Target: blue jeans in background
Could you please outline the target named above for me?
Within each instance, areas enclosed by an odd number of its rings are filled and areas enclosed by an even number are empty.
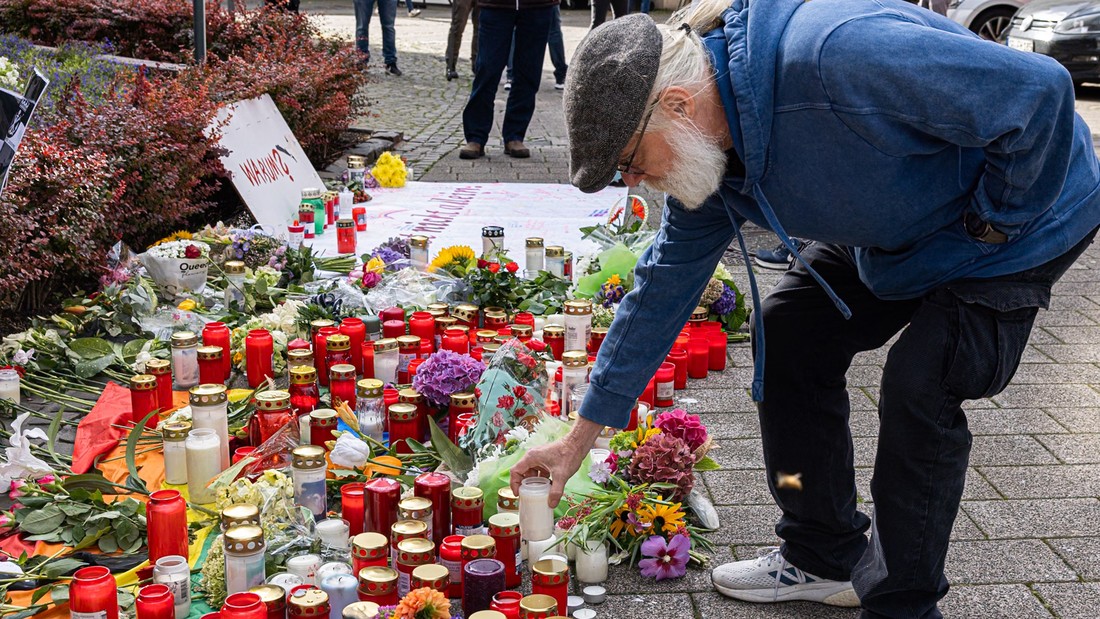
[[[555,82],[559,84],[564,83],[568,67],[565,52],[561,24],[560,6],[554,6],[554,18],[549,32],[547,44],[554,71]],[[511,82],[513,78],[513,62],[512,58],[514,54],[515,42],[513,38],[507,69],[506,80]],[[650,0],[644,0],[648,6]]]
[[[651,9],[651,0],[628,0],[628,14],[638,12],[640,7],[640,12],[649,14]]]
[[[382,29],[382,43],[383,57],[385,65],[396,64],[395,25],[397,0],[353,0],[356,23],[355,31],[357,48],[359,52],[369,59],[370,55],[369,46],[369,26],[376,2]]]
[[[517,10],[490,8],[480,9],[479,30],[479,46],[472,92],[463,113],[463,122],[466,141],[485,145],[492,127],[494,114],[494,100],[501,77],[507,65],[513,39],[518,42],[512,55],[514,69],[513,86],[508,95],[506,110],[501,130],[504,142],[522,141],[533,116],[547,42],[556,7]]]

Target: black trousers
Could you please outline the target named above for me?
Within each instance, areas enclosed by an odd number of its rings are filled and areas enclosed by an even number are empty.
[[[590,28],[594,28],[600,25],[606,21],[606,16],[609,8],[613,11],[613,18],[621,17],[627,14],[627,4],[628,0],[592,0],[591,7],[591,14],[592,16]]]
[[[1064,255],[1032,270],[994,279],[961,281],[945,285],[919,299],[900,301],[880,300],[860,281],[851,249],[818,243],[809,244],[802,254],[850,307],[854,316],[846,321],[801,264],[795,263],[763,302],[766,359],[764,400],[758,407],[770,490],[783,513],[775,531],[784,541],[781,552],[790,563],[812,574],[835,580],[852,580],[867,618],[940,618],[937,603],[949,589],[943,570],[950,534],[961,500],[972,440],[961,402],[991,396],[1003,390],[1018,367],[1039,307],[1048,307],[1051,287],[1090,244],[1095,231]],[[900,337],[890,350],[883,371],[879,404],[880,431],[871,490],[874,503],[874,522],[857,510],[846,374],[855,353],[879,348],[901,330]],[[774,487],[778,472],[802,473],[802,491]],[[870,544],[864,533],[872,528]]]

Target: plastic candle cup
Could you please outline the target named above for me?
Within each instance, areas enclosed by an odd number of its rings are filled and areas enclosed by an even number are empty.
[[[162,429],[165,476],[165,482],[171,484],[186,484],[188,479],[185,441],[189,432],[192,428],[191,422],[167,422]]]
[[[258,596],[266,609],[266,619],[285,619],[286,615],[286,601],[287,593],[281,586],[265,584],[250,588],[248,592]]]
[[[189,497],[192,502],[202,504],[211,503],[216,499],[213,491],[207,488],[207,483],[221,472],[220,461],[221,448],[219,439],[214,430],[207,428],[198,428],[190,431],[185,442]]]
[[[70,609],[74,616],[87,617],[93,617],[99,619],[119,619],[119,610],[116,583],[114,578],[106,567],[98,566],[92,566],[77,570],[70,585],[69,598]]]
[[[379,533],[366,532],[356,535],[352,540],[352,574],[357,574],[367,567],[385,567],[389,565],[390,549],[388,537]]]
[[[175,615],[179,617],[186,617],[190,610],[190,569],[185,556],[164,556],[157,560],[153,568],[153,582],[167,586],[171,592],[174,601]]]
[[[231,594],[246,591],[251,588],[263,584],[266,577],[264,561],[265,551],[265,542],[262,528],[255,525],[239,525],[227,529],[224,535],[225,549],[225,567],[226,591]]]
[[[319,521],[315,526],[318,536],[325,545],[339,549],[348,549],[350,537],[350,526],[347,520],[336,518],[330,518]]]
[[[175,608],[173,596],[169,588],[162,584],[150,584],[140,588],[135,601],[137,619],[175,619]]]
[[[147,507],[148,558],[150,562],[155,564],[160,558],[168,556],[188,555],[188,540],[186,510],[186,502],[178,490],[160,490],[151,493]]]
[[[155,376],[144,374],[134,375],[130,380],[130,389],[132,416],[133,424],[139,424],[148,415],[161,408],[158,401],[157,380]],[[159,421],[159,415],[153,414],[146,422],[146,427],[155,428]],[[16,372],[15,395],[15,403],[18,404],[18,375]]]
[[[674,387],[678,391],[686,388],[688,375],[688,354],[686,350],[682,348],[673,348],[666,357],[666,361],[673,363],[675,368]]]
[[[536,477],[530,477],[523,480],[519,494],[520,527],[524,539],[531,540],[543,540],[553,536],[554,526],[554,517],[553,510],[549,505],[549,495],[552,484],[548,478]]]
[[[728,339],[726,334],[720,330],[708,330],[707,334],[707,338],[709,346],[709,369],[712,371],[724,371],[727,361],[727,351]]]
[[[310,510],[315,518],[322,518],[327,510],[326,487],[326,462],[324,449],[315,445],[305,445],[292,449],[292,475],[296,502]]]
[[[698,335],[694,336],[689,342],[688,347],[688,374],[690,378],[697,379],[702,379],[707,377],[710,359],[710,343],[702,333],[702,331],[697,329]]]
[[[216,471],[215,475],[230,466],[228,419],[228,405],[227,390],[224,385],[198,385],[189,390],[189,399],[192,411],[192,423],[193,429],[210,429],[214,431],[219,441],[219,456],[216,463],[220,468]],[[205,483],[209,478],[201,480]]]
[[[353,537],[363,532],[364,528],[365,488],[365,482],[348,482],[341,487],[341,513],[344,520],[348,522],[349,528],[349,536]]]

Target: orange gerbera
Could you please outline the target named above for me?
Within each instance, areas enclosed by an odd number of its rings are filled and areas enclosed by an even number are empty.
[[[431,588],[425,587],[411,591],[403,598],[397,606],[393,615],[393,619],[450,619],[450,602],[443,594]]]

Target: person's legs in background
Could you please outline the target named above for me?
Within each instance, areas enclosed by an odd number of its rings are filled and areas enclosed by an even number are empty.
[[[515,38],[513,35],[505,76],[505,85],[504,87],[506,91],[510,91],[512,87],[514,58],[515,48]]]
[[[549,33],[547,43],[551,60],[554,67],[555,89],[559,90],[563,90],[568,66],[565,53],[561,24],[560,6],[554,6],[554,12],[553,19]]]
[[[407,13],[409,17],[413,18],[418,17],[421,13],[421,9],[416,9],[414,5],[413,0],[405,0],[405,4],[407,9]]]
[[[462,159],[475,159],[482,156],[493,123],[494,101],[501,76],[506,66],[519,11],[505,9],[481,8],[479,18],[479,47],[477,52],[475,73],[470,97],[463,112],[463,127],[467,144],[459,151]]]
[[[610,7],[611,1],[609,0],[591,0],[591,16],[590,29],[593,29],[606,21],[606,15]]]
[[[353,5],[356,23],[355,30],[355,41],[358,50],[364,63],[370,61],[369,40],[369,24],[372,16],[375,0],[353,0]]]
[[[447,48],[445,55],[447,81],[458,78],[457,67],[457,60],[460,53],[462,39],[467,22],[472,12],[475,16],[474,21],[473,46],[475,50],[472,54],[472,58],[476,56],[477,24],[475,0],[454,0],[451,7],[452,11]]]
[[[534,112],[550,28],[554,13],[554,7],[520,10],[515,27],[514,76],[512,89],[509,95],[502,130],[506,154],[519,158],[529,157],[530,153],[523,141]]]
[[[480,12],[480,8],[476,4],[475,0],[472,12],[471,12],[473,24],[473,33],[471,41],[471,51],[470,55],[471,69],[476,72],[476,65],[479,48],[479,42],[480,30],[479,26]]]
[[[397,5],[397,0],[378,0],[378,12],[382,28],[383,50],[383,58],[387,73],[397,76],[403,75],[397,65],[397,59],[395,37],[395,25]]]

